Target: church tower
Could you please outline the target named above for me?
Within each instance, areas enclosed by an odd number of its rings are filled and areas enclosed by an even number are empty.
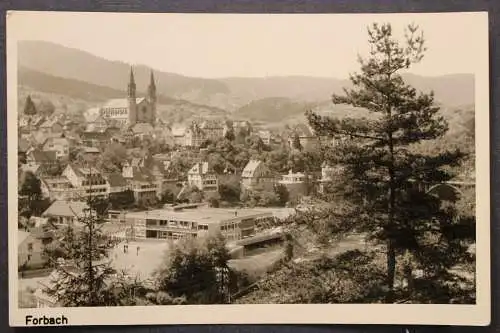
[[[136,94],[136,86],[132,67],[131,66],[130,73],[130,79],[128,85],[128,117],[129,123],[130,125],[134,125],[136,123],[137,119],[137,115]]]
[[[156,122],[156,105],[157,101],[156,88],[153,71],[151,71],[150,78],[150,82],[148,88],[148,92],[147,99],[150,106],[151,113],[150,114],[150,122],[153,126]]]

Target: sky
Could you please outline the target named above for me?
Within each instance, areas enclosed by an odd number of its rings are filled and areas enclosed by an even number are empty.
[[[423,60],[411,69],[411,73],[429,76],[463,73],[474,73],[477,65],[472,56],[475,49],[484,48],[484,40],[477,35],[487,33],[487,22],[484,15],[459,13],[441,14],[221,14],[159,14],[113,13],[25,12],[14,12],[9,14],[7,22],[7,36],[14,35],[19,40],[43,40],[83,50],[106,59],[146,65],[155,69],[190,76],[211,78],[230,77],[255,77],[296,75],[345,78],[351,73],[359,69],[357,55],[366,55],[368,51],[367,36],[367,26],[374,22],[391,23],[396,36],[403,37],[404,27],[411,23],[418,24],[423,31],[428,49]]]

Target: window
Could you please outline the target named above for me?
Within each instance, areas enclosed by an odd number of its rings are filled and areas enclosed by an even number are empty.
[[[33,243],[28,243],[27,246],[28,251],[31,252],[33,251]]]

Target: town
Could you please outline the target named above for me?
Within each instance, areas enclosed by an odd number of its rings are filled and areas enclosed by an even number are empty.
[[[470,303],[475,301],[474,269],[475,255],[475,213],[474,119],[463,120],[451,136],[431,97],[417,97],[412,87],[400,88],[400,77],[387,79],[403,97],[397,113],[355,94],[331,99],[336,104],[349,104],[375,113],[390,110],[380,123],[364,117],[355,120],[330,118],[305,108],[297,122],[272,127],[227,113],[181,119],[163,116],[154,70],[150,70],[147,87],[136,87],[136,70],[132,65],[123,84],[124,95],[74,113],[35,94],[22,98],[18,120],[18,259],[20,307],[204,304],[379,302],[394,303]],[[372,28],[383,39],[391,40],[390,29]],[[373,95],[372,86],[363,86],[359,78],[352,81]],[[416,61],[422,51],[417,48],[415,57],[400,63]]]

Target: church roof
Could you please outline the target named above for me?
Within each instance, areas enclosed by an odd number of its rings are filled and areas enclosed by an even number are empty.
[[[103,107],[106,108],[128,108],[128,99],[126,98],[123,98],[119,99],[111,99],[106,102]],[[142,102],[145,98],[143,97],[139,98],[136,98],[136,104],[138,104]]]
[[[142,134],[152,133],[154,130],[154,129],[151,124],[147,123],[137,123],[132,127],[132,131],[135,133]]]

